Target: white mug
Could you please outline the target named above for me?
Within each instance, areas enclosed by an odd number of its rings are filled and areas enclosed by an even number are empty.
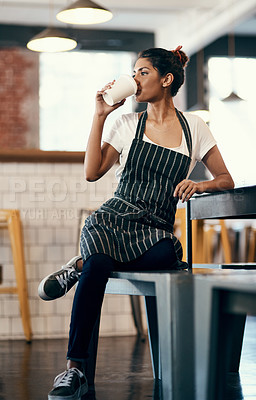
[[[124,74],[117,79],[111,88],[106,90],[103,96],[104,101],[109,105],[112,106],[116,104],[126,98],[136,93],[137,91],[137,85],[135,81],[131,76]]]

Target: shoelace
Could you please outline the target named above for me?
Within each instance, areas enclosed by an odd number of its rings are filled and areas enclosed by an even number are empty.
[[[78,377],[80,382],[78,397],[80,397],[81,387],[81,380],[80,371],[76,368],[72,368],[66,371],[65,371],[57,376],[56,377],[54,381],[53,387],[70,387],[71,385],[72,379],[75,373]]]
[[[65,268],[61,274],[57,275],[56,274],[56,279],[59,283],[62,288],[66,290],[67,290],[67,286],[69,282],[70,282],[74,279],[79,279],[79,273],[73,268],[75,267],[65,267]]]

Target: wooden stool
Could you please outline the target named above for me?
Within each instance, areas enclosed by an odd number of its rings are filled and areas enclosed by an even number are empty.
[[[201,264],[208,263],[212,263],[213,246],[212,248],[213,238],[215,231],[214,226],[209,226],[208,230],[205,229],[205,220],[192,220],[192,245],[193,263]],[[186,208],[178,208],[176,212],[175,222],[174,227],[174,233],[178,238],[182,245],[183,251],[183,261],[186,261],[186,251],[187,247],[186,240]],[[221,228],[220,233],[221,242],[223,250],[224,258],[225,263],[231,263],[231,248],[228,236],[227,228],[224,220],[219,220],[219,224]]]
[[[249,244],[248,249],[247,262],[255,262],[255,258],[256,242],[256,229],[251,227],[249,235]]]
[[[12,294],[17,293],[19,298],[20,310],[24,332],[27,342],[31,342],[32,334],[30,316],[28,300],[28,296],[25,265],[24,256],[23,240],[21,227],[20,214],[18,210],[5,209],[0,209],[0,228],[8,228],[11,244],[17,286],[11,287],[0,287],[0,293],[8,293]]]

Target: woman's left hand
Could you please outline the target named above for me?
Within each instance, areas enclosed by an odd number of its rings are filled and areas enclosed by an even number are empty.
[[[187,201],[192,197],[194,193],[200,194],[203,193],[202,186],[201,182],[195,182],[187,179],[183,179],[175,188],[173,196],[179,198],[182,202]]]

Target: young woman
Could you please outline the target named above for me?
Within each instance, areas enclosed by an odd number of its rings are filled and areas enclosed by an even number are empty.
[[[117,171],[119,182],[114,197],[106,202],[86,220],[81,233],[81,257],[75,257],[59,271],[45,278],[39,285],[39,296],[46,300],[54,299],[62,296],[79,280],[73,303],[69,337],[67,370],[55,378],[54,387],[48,396],[49,400],[79,399],[87,390],[86,378],[82,371],[82,364],[87,356],[87,350],[95,322],[100,312],[106,284],[111,271],[126,269],[138,270],[175,269],[183,269],[188,266],[181,261],[182,255],[181,245],[172,233],[177,203],[179,199],[183,202],[189,200],[193,194],[234,188],[234,184],[211,133],[206,124],[198,117],[188,113],[182,113],[174,107],[173,99],[184,81],[184,69],[188,59],[180,46],[174,51],[155,48],[140,52],[134,68],[134,78],[137,84],[136,102],[147,102],[147,111],[142,113],[133,113],[121,116],[116,122],[109,134],[105,135],[101,146],[104,123],[110,113],[123,105],[124,101],[109,107],[104,101],[102,95],[111,84],[97,92],[95,112],[85,158],[85,176],[88,181],[94,181],[100,178],[119,160],[120,164]],[[197,160],[202,160],[213,176],[213,180],[197,183],[187,179]]]

